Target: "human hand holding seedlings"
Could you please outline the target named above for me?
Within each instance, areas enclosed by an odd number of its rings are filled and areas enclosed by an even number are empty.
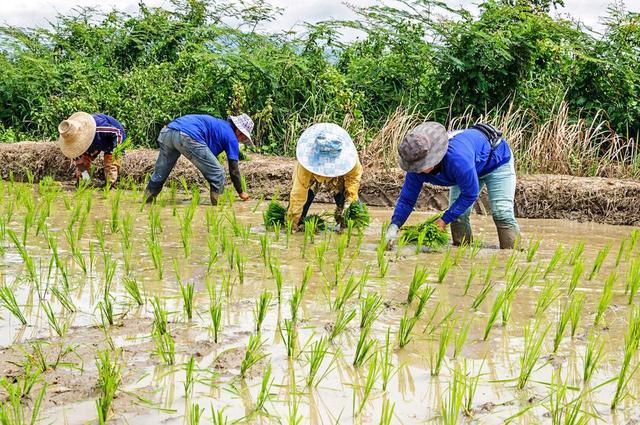
[[[435,226],[436,224],[440,230],[444,232],[446,229],[446,224],[442,219],[441,217],[434,222]]]
[[[386,247],[387,250],[392,250],[394,247],[397,239],[398,227],[397,225],[392,223],[388,227],[385,235]]]

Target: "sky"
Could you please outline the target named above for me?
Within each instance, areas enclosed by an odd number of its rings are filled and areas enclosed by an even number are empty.
[[[24,27],[46,26],[48,21],[53,20],[58,13],[64,14],[69,13],[78,5],[96,7],[101,10],[107,11],[114,7],[129,12],[136,12],[138,0],[28,0],[10,1],[2,0],[0,4],[0,23]],[[270,4],[284,9],[283,14],[275,21],[269,24],[267,29],[274,30],[288,30],[306,22],[316,22],[331,18],[340,19],[354,18],[354,14],[343,0],[269,0]],[[597,30],[601,29],[600,18],[606,14],[606,9],[611,0],[565,0],[565,6],[557,12],[565,16],[570,16]],[[473,10],[478,0],[447,0],[451,6],[463,6],[469,10]],[[624,3],[628,10],[640,12],[640,0],[626,0]],[[348,0],[348,3],[357,6],[364,6],[381,2],[381,0]],[[147,5],[170,7],[169,0],[144,0]]]

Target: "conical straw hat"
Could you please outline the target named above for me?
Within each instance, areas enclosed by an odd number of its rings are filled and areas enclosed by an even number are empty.
[[[59,137],[57,144],[65,156],[72,159],[80,156],[87,151],[93,140],[96,132],[96,123],[93,117],[89,114],[85,112],[76,112],[67,119],[61,122],[58,127]]]
[[[297,142],[296,155],[298,162],[306,169],[315,174],[326,177],[338,177],[346,174],[353,169],[358,160],[358,154],[355,146],[347,131],[338,125],[331,123],[319,123],[311,126],[304,131]]]

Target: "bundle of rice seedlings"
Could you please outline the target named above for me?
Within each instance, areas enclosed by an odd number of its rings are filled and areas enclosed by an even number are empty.
[[[403,226],[402,231],[402,235],[406,242],[430,248],[441,248],[449,244],[449,236],[447,232],[441,230],[434,222],[442,216],[436,215],[417,225],[409,226]]]
[[[345,221],[352,220],[354,228],[362,228],[367,227],[370,223],[370,215],[367,207],[363,202],[357,201],[349,205],[347,209],[344,214]]]
[[[326,230],[326,218],[325,220],[326,213],[324,214],[311,214],[306,216],[302,221],[302,225],[304,226],[304,223],[314,220],[316,224],[315,223],[315,228],[316,232]]]
[[[287,209],[279,202],[274,198],[272,198],[263,214],[263,221],[266,228],[272,228],[275,224],[279,223],[284,225],[286,220]]]

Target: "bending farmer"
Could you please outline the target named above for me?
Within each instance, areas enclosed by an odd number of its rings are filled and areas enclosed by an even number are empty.
[[[108,115],[96,113],[76,112],[67,119],[61,122],[58,127],[59,134],[58,145],[63,154],[74,161],[75,169],[75,176],[78,184],[81,180],[90,180],[89,170],[92,162],[101,152],[103,153],[105,181],[107,185],[112,185],[117,181],[120,165],[119,160],[114,157],[114,151],[126,138],[125,130],[121,124],[114,118]]]
[[[472,234],[469,217],[472,206],[478,197],[483,185],[487,186],[492,215],[498,234],[501,249],[512,249],[520,232],[514,213],[514,201],[516,177],[511,149],[498,130],[486,124],[478,124],[468,129],[447,134],[445,127],[437,122],[428,122],[418,126],[407,134],[398,148],[400,167],[406,171],[405,181],[395,208],[386,237],[388,246],[392,246],[397,236],[398,228],[403,225],[412,211],[424,183],[442,186],[450,186],[449,207],[436,223],[444,231],[446,224],[451,224],[451,231],[454,245],[471,242]]]
[[[158,195],[180,156],[183,155],[196,166],[210,185],[210,197],[212,205],[216,205],[218,196],[224,191],[225,174],[224,169],[216,157],[222,152],[226,153],[230,176],[235,189],[243,201],[249,200],[249,195],[242,190],[241,176],[238,163],[240,150],[239,143],[247,144],[253,146],[251,135],[254,125],[249,115],[243,114],[239,116],[231,116],[225,120],[206,115],[186,115],[174,120],[162,129],[158,137],[159,153],[155,168],[146,188],[144,198],[146,202],[150,202]]]
[[[358,194],[362,173],[362,169],[356,148],[347,131],[335,124],[327,123],[320,123],[312,126],[303,132],[297,143],[296,156],[297,162],[293,177],[293,184],[290,195],[287,217],[294,224],[295,228],[299,230],[319,189],[324,185],[332,191],[336,205],[335,217],[337,225],[344,226],[344,220],[343,215],[351,203],[358,201]]]

